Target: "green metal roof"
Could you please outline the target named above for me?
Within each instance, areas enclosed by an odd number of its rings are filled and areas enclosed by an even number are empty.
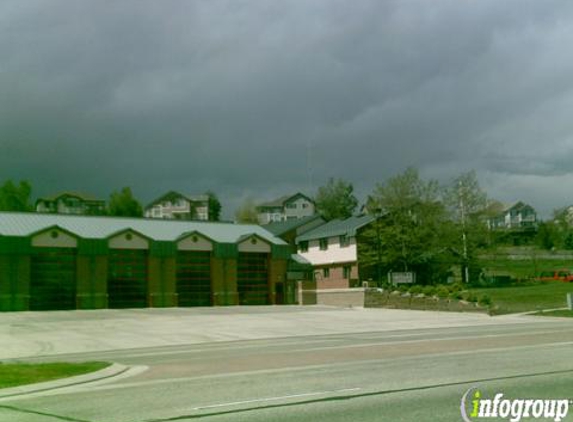
[[[312,240],[343,235],[350,236],[355,236],[358,229],[376,220],[375,217],[368,215],[363,215],[361,216],[353,216],[346,219],[340,219],[332,220],[327,223],[307,232],[296,238],[296,242]]]
[[[312,263],[300,255],[296,254],[292,254],[288,262],[287,267],[288,271],[312,271],[313,269]]]
[[[309,216],[297,219],[283,221],[281,222],[274,222],[263,226],[263,228],[276,235],[279,236],[292,230],[296,229],[317,219],[323,218],[317,214],[315,215]]]
[[[184,234],[195,231],[219,243],[234,243],[250,235],[256,235],[272,244],[281,245],[288,245],[284,241],[258,225],[192,221],[167,220],[135,218],[111,217],[101,217],[49,214],[0,212],[0,236],[16,236],[25,237],[49,228],[55,226],[59,227],[82,238],[91,239],[105,239],[114,234],[130,229],[140,233],[153,240],[162,241],[174,241]]]
[[[302,265],[312,266],[312,263],[302,256],[298,254],[292,254],[291,256],[291,260],[296,263]]]

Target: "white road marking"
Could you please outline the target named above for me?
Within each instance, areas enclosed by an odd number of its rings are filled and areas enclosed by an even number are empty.
[[[360,391],[362,388],[348,388],[346,389],[332,390],[298,394],[281,396],[271,397],[256,399],[232,402],[222,403],[213,405],[203,406],[192,408],[193,411],[212,409],[235,406],[258,403],[293,399],[328,395]]]

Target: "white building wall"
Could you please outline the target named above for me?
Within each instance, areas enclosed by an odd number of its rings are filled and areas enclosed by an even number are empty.
[[[260,225],[263,225],[268,224],[272,222],[280,222],[285,220],[285,218],[284,214],[277,212],[265,212],[263,213],[258,213],[257,215],[257,219]]]
[[[166,201],[155,205],[151,208],[145,211],[145,217],[152,218],[163,218],[170,219],[175,218],[179,214],[188,214],[190,211],[190,202],[186,200],[182,199],[176,202]],[[199,220],[208,220],[208,204],[200,203],[196,205],[195,211],[196,215],[195,218]]]
[[[328,250],[320,250],[319,244],[319,240],[313,240],[309,241],[309,247],[307,252],[297,252],[302,256],[308,260],[313,265],[326,265],[336,263],[344,263],[357,261],[357,247],[355,238],[351,236],[348,246],[340,247],[339,236],[328,238]]]
[[[284,211],[285,219],[288,219],[289,217],[302,218],[308,216],[314,215],[315,212],[313,203],[304,198],[300,197],[294,201],[285,204]],[[289,209],[289,206],[294,207]]]

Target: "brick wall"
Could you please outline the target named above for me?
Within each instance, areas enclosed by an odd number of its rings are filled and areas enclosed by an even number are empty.
[[[350,287],[350,279],[358,278],[358,271],[357,266],[348,264],[350,267],[350,277],[346,278],[344,276],[344,269],[345,265],[320,266],[315,269],[315,277],[317,285],[316,289],[342,289]],[[323,269],[328,269],[329,273],[326,277]]]

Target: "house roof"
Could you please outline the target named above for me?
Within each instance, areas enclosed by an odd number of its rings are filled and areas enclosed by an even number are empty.
[[[235,243],[246,235],[256,235],[275,245],[287,245],[284,241],[257,225],[210,222],[190,221],[113,217],[101,217],[49,214],[0,212],[0,236],[15,236],[26,237],[50,227],[57,226],[82,238],[97,239],[104,239],[116,233],[129,229],[136,231],[151,239],[161,241],[174,241],[186,233],[195,231],[217,242],[224,243]]]
[[[532,206],[525,203],[521,201],[520,201],[515,202],[510,204],[506,204],[501,211],[501,213],[506,213],[512,210],[515,210],[530,209],[534,210]]]
[[[309,216],[297,219],[288,220],[279,222],[275,222],[262,226],[267,230],[275,235],[279,236],[303,226],[311,222],[323,218],[317,214],[315,215]]]
[[[338,219],[332,220],[327,223],[307,232],[296,238],[296,242],[325,238],[343,235],[352,236],[356,235],[357,230],[376,220],[374,216],[368,215],[361,215],[359,216],[353,216],[346,219]]]
[[[36,200],[36,204],[40,201],[55,201],[60,198],[64,196],[72,196],[85,201],[99,201],[103,202],[106,200],[99,199],[90,194],[74,192],[70,191],[65,191],[53,195],[41,197]]]
[[[299,192],[298,193],[283,196],[274,200],[262,203],[256,206],[259,208],[272,208],[283,207],[284,205],[292,200],[302,197],[313,203],[315,202],[312,199],[305,195]]]
[[[157,204],[173,198],[183,198],[191,202],[201,202],[208,201],[209,196],[205,194],[199,195],[185,195],[180,193],[176,191],[171,190],[157,198],[151,202],[147,206],[146,204],[145,210],[150,208]]]

